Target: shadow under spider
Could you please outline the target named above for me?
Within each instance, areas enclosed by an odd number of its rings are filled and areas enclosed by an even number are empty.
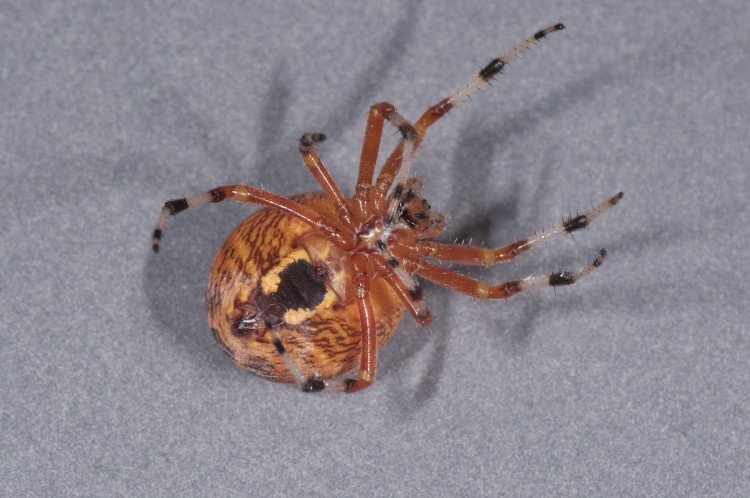
[[[239,213],[248,214],[248,206],[223,203],[219,208],[197,210],[179,218],[181,222],[169,224],[167,239],[158,255],[149,253],[143,277],[143,285],[152,313],[163,326],[188,345],[195,358],[206,358],[205,343],[212,342],[205,316],[205,283],[213,258],[225,238],[243,218]],[[288,140],[279,131],[288,128],[288,111],[294,92],[283,64],[279,64],[274,70],[258,123],[260,127],[256,147],[259,154],[252,162],[254,167],[242,167],[246,162],[245,156],[225,141],[215,140],[211,132],[218,128],[209,118],[192,110],[186,99],[173,88],[161,88],[157,98],[147,104],[144,109],[154,126],[175,131],[178,139],[192,147],[202,148],[209,159],[208,163],[221,172],[216,185],[235,181],[254,184],[249,177],[253,171],[263,171],[264,179],[254,183],[263,189],[263,182],[282,190],[300,175],[289,175],[287,171],[272,165],[298,165],[300,174],[308,174],[299,157],[294,137]],[[377,89],[381,87],[390,67],[396,66],[405,54],[403,47],[410,45],[415,33],[412,28],[418,21],[422,2],[410,2],[403,17],[397,21],[387,42],[372,53],[380,54],[367,68],[353,78],[354,85],[336,112],[331,112],[328,122],[315,128],[337,137],[354,122],[364,125],[365,116],[361,114],[362,103],[371,104]],[[231,362],[223,361],[222,355],[211,356],[231,368]],[[198,192],[174,192],[173,197]]]

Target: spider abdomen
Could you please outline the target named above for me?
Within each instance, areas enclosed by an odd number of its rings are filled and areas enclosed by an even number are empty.
[[[214,260],[207,287],[206,305],[211,330],[226,352],[238,365],[262,377],[279,382],[295,382],[295,378],[276,351],[268,329],[272,328],[283,343],[285,350],[307,378],[333,378],[357,368],[360,355],[361,325],[355,298],[356,290],[351,282],[351,254],[337,247],[318,234],[315,228],[278,210],[263,209],[244,220],[228,237]],[[402,317],[404,307],[395,293],[384,280],[374,278],[370,290],[376,323],[378,349],[391,337]],[[335,217],[336,209],[322,193],[310,193],[291,197],[297,202],[324,216]]]

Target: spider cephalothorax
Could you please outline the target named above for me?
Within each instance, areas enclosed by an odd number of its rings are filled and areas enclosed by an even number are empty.
[[[588,212],[497,249],[440,243],[430,240],[445,231],[445,221],[421,195],[422,182],[408,176],[412,159],[428,128],[457,105],[482,88],[523,51],[564,26],[558,23],[535,33],[502,56],[494,59],[463,85],[431,107],[413,124],[402,117],[391,103],[378,103],[370,107],[355,191],[350,199],[343,195],[313,148],[326,137],[320,133],[307,133],[300,138],[299,153],[324,192],[303,194],[287,198],[242,184],[221,186],[199,195],[165,202],[153,234],[153,250],[158,251],[162,231],[170,217],[181,211],[230,198],[267,207],[248,217],[230,234],[214,261],[207,288],[207,314],[213,335],[237,364],[269,380],[297,383],[304,391],[336,390],[354,393],[374,383],[377,351],[392,336],[406,309],[422,327],[432,321],[417,279],[421,278],[478,299],[505,299],[524,291],[571,284],[601,265],[606,254],[604,250],[582,268],[489,285],[428,261],[480,265],[489,265],[507,261],[533,248],[587,226],[590,221],[618,202],[624,194],[617,194]],[[387,120],[401,132],[401,140],[374,179],[382,132]],[[341,376],[358,367],[358,375],[350,380]]]

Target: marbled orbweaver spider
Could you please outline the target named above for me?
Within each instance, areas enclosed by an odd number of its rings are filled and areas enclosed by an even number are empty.
[[[297,384],[303,391],[361,391],[375,381],[377,351],[392,336],[406,309],[421,327],[432,321],[417,281],[417,277],[478,299],[505,299],[521,292],[573,283],[601,265],[607,253],[603,250],[583,268],[488,285],[425,260],[474,265],[490,265],[507,261],[535,247],[585,227],[624,196],[620,192],[588,212],[570,218],[557,225],[497,249],[439,243],[429,240],[445,230],[444,216],[434,211],[421,194],[422,182],[408,175],[411,161],[428,128],[455,107],[489,83],[513,59],[551,33],[565,28],[559,23],[540,30],[482,68],[471,79],[431,107],[412,125],[389,103],[376,103],[369,108],[356,187],[352,198],[344,197],[313,147],[326,138],[320,133],[304,133],[299,142],[299,152],[323,191],[285,197],[243,184],[221,186],[195,196],[165,202],[152,235],[153,251],[158,251],[163,229],[172,216],[184,210],[229,199],[266,206],[246,219],[231,233],[214,260],[207,287],[207,316],[213,335],[236,364],[269,380]],[[402,137],[372,183],[385,121],[397,127]],[[359,366],[356,378],[342,377]]]

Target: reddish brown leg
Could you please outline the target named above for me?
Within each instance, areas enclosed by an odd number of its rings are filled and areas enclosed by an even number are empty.
[[[306,133],[300,138],[299,145],[299,150],[305,163],[308,167],[316,180],[321,186],[329,199],[336,207],[341,220],[352,232],[356,229],[352,219],[352,213],[349,205],[345,197],[338,187],[320,158],[314,150],[313,145],[324,141],[326,137],[321,133]]]
[[[220,202],[226,199],[234,199],[238,201],[262,205],[268,207],[278,209],[320,230],[333,243],[342,248],[349,249],[353,247],[353,240],[340,232],[336,225],[308,208],[296,202],[278,195],[256,188],[240,184],[217,187],[202,194],[194,196],[167,201],[163,206],[152,236],[152,246],[154,251],[158,252],[161,237],[164,229],[171,217],[182,211],[212,203]]]
[[[419,241],[410,245],[397,241],[394,247],[408,256],[413,258],[420,257],[427,257],[447,262],[478,265],[490,265],[507,261],[513,259],[522,253],[573,232],[587,227],[591,221],[619,202],[625,194],[620,192],[586,213],[572,217],[550,228],[541,231],[503,247],[495,249],[438,243],[433,241]]]
[[[370,386],[374,383],[376,372],[377,343],[375,318],[369,294],[370,288],[370,276],[367,271],[367,258],[364,254],[356,253],[352,258],[354,271],[353,282],[357,289],[357,302],[361,325],[361,349],[360,364],[357,377],[353,379],[336,379],[332,380],[316,378],[309,379],[304,377],[300,369],[288,354],[278,335],[272,328],[268,329],[275,347],[302,390],[306,392],[339,391],[350,393],[362,390]]]
[[[370,386],[375,382],[377,350],[375,318],[369,294],[370,290],[370,277],[367,271],[367,257],[361,253],[355,253],[352,258],[354,272],[353,281],[357,289],[357,302],[361,325],[361,355],[359,371],[356,379],[346,380],[345,392],[357,392]]]
[[[384,114],[396,110],[392,104],[382,102],[371,106],[369,112],[364,136],[358,176],[354,197],[354,208],[356,215],[363,220],[371,211],[369,204],[369,195],[372,185],[372,181],[379,151],[385,119]]]
[[[407,147],[405,152],[405,141],[401,141],[387,160],[378,178],[375,189],[377,205],[382,205],[389,189],[404,163],[409,161],[411,156],[422,141],[427,129],[451,110],[487,85],[502,69],[525,51],[553,32],[564,29],[564,25],[559,23],[543,29],[521,42],[503,55],[494,59],[466,82],[436,104],[429,107],[413,126],[416,135],[412,148]]]
[[[603,248],[596,258],[582,267],[574,271],[565,270],[547,275],[531,276],[521,280],[514,280],[492,286],[441,267],[422,261],[409,260],[410,270],[415,272],[422,277],[444,287],[467,295],[477,299],[506,299],[518,293],[549,287],[553,287],[572,284],[601,265],[605,258],[606,252]]]
[[[378,176],[374,190],[374,202],[376,210],[382,210],[385,205],[385,199],[390,188],[394,183],[403,184],[406,179],[415,148],[417,134],[413,126],[404,117],[397,113],[391,104],[384,103],[380,110],[385,118],[398,128],[402,135],[401,139]],[[398,163],[392,167],[388,168],[389,161]]]

